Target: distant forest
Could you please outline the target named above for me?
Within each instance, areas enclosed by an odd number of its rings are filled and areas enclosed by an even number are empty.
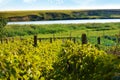
[[[104,10],[45,10],[41,11],[43,10],[39,11],[8,11],[0,12],[0,17],[4,17],[8,19],[8,21],[12,22],[13,21],[37,21],[52,20],[69,20],[73,19],[71,20],[78,19],[120,19],[120,9],[106,9]]]

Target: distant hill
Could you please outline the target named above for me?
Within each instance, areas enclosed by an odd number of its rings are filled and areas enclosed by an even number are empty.
[[[9,21],[39,21],[43,20],[41,21],[46,20],[61,20],[76,19],[115,19],[113,18],[118,19],[120,19],[120,9],[106,9],[102,10],[48,10],[32,11],[8,11],[0,12],[0,16],[3,17],[7,18]]]

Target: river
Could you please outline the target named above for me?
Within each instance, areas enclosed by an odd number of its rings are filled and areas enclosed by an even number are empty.
[[[61,20],[47,21],[32,21],[18,22],[8,22],[8,25],[15,24],[25,25],[26,24],[79,24],[92,23],[109,23],[113,22],[111,23],[120,22],[120,19],[85,19],[83,20]]]

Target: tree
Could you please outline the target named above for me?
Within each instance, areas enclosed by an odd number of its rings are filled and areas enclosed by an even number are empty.
[[[5,28],[6,24],[7,24],[7,20],[4,18],[0,17],[0,38],[3,38],[5,35],[5,30],[6,32]]]

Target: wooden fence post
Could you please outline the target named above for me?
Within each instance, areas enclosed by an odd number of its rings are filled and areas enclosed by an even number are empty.
[[[99,36],[97,39],[97,44],[101,44],[101,38]]]
[[[3,43],[3,39],[1,39],[1,45]]]
[[[87,38],[86,34],[82,34],[82,44],[87,44]]]
[[[35,35],[34,38],[34,47],[38,46],[37,45],[37,35]]]
[[[5,39],[5,40],[8,45],[8,38]]]
[[[118,39],[118,43],[120,43],[120,36]]]
[[[42,39],[40,37],[39,42],[42,42]]]
[[[76,42],[76,38],[74,36],[73,41],[75,44]]]
[[[52,38],[50,38],[50,43],[52,43]]]

